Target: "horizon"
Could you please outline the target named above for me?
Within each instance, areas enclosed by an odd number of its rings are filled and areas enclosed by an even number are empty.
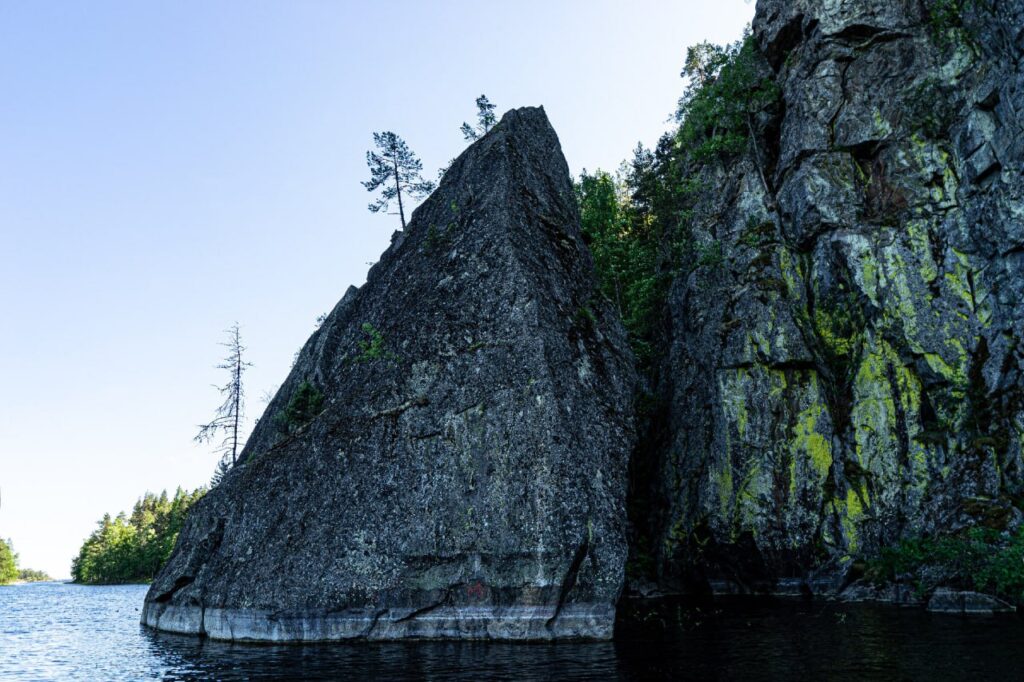
[[[731,0],[712,9],[696,3],[521,3],[478,26],[469,2],[429,8],[408,3],[370,8],[325,3],[140,6],[107,2],[81,6],[4,6],[0,53],[11,67],[0,72],[9,105],[0,111],[0,136],[8,162],[0,167],[0,201],[5,207],[1,313],[12,333],[0,338],[0,372],[9,383],[0,425],[1,538],[10,538],[23,566],[67,578],[72,558],[103,515],[129,511],[144,494],[207,485],[217,461],[211,447],[192,443],[198,425],[210,419],[219,401],[223,331],[237,320],[252,368],[246,375],[248,429],[289,371],[293,356],[350,285],[359,286],[397,227],[395,218],[366,211],[371,195],[358,183],[370,176],[364,159],[374,132],[394,129],[423,161],[426,180],[466,147],[458,126],[475,120],[475,97],[485,93],[502,113],[523,106],[545,106],[575,179],[583,169],[614,171],[640,141],[650,148],[666,130],[685,82],[679,76],[687,46],[705,40],[719,44],[739,39],[755,8],[745,0]],[[395,56],[375,42],[383,25],[404,51]],[[446,31],[421,32],[428,20]]]

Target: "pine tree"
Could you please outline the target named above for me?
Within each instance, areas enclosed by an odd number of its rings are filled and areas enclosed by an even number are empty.
[[[497,120],[494,111],[496,106],[491,103],[486,95],[481,95],[476,99],[478,124],[474,127],[464,121],[460,129],[466,141],[475,141],[484,135],[496,124]]]
[[[17,556],[13,551],[13,546],[9,540],[5,541],[0,537],[0,585],[6,584],[12,582],[18,578]],[[0,504],[2,504],[2,499],[0,499]]]
[[[371,173],[371,180],[361,182],[368,191],[381,190],[381,196],[367,207],[374,213],[387,209],[392,199],[397,199],[402,229],[406,227],[403,194],[407,197],[417,199],[426,197],[435,187],[435,183],[421,178],[422,163],[395,132],[387,131],[373,134],[377,151],[368,151],[366,159]]]
[[[243,372],[253,364],[243,360],[243,354],[246,349],[242,344],[238,322],[227,330],[228,340],[220,344],[228,349],[228,354],[217,368],[228,370],[229,378],[226,384],[217,389],[225,399],[217,409],[213,420],[201,427],[194,440],[200,443],[207,443],[222,435],[223,439],[216,449],[220,456],[218,471],[221,477],[226,470],[236,464],[237,456],[242,444],[241,428],[244,415],[244,397]]]
[[[211,488],[219,485],[225,478],[231,467],[225,458],[222,458],[218,463],[211,478],[210,484]]]
[[[0,538],[0,585],[6,584],[18,579],[17,556],[13,551],[10,540],[5,541]]]

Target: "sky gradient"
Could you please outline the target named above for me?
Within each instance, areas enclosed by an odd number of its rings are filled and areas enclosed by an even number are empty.
[[[396,228],[397,217],[367,212],[365,153],[375,131],[394,129],[422,159],[428,178],[465,148],[458,126],[473,119],[475,97],[485,92],[501,113],[512,107],[543,104],[560,138],[571,170],[617,167],[639,142],[655,144],[685,85],[678,76],[687,46],[705,39],[725,43],[737,39],[755,11],[747,0],[695,1],[525,0],[517,3],[443,2],[136,2],[121,1],[0,3],[0,379],[0,537],[11,538],[23,565],[69,577],[71,559],[103,513],[129,509],[143,492],[205,485],[217,461],[210,448],[190,440],[218,404],[223,330],[238,320],[253,368],[246,377],[249,424],[263,411],[264,394],[277,388],[320,314],[331,309],[350,284],[359,285]]]

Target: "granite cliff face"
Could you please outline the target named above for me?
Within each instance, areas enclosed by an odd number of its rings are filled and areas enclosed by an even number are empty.
[[[979,527],[1010,529],[1020,526],[1024,484],[1024,6],[1023,0],[760,0],[753,28],[756,70],[778,96],[748,116],[749,145],[686,168],[686,228],[700,261],[670,266],[677,273],[664,304],[664,332],[652,355],[651,410],[635,413],[636,374],[621,325],[597,292],[565,161],[542,109],[517,109],[460,157],[358,290],[350,290],[310,340],[249,441],[239,467],[194,508],[172,557],[148,593],[142,622],[161,629],[223,638],[283,641],[415,637],[544,638],[610,636],[628,545],[662,587],[836,592],[856,577],[855,562],[905,538]],[[638,421],[643,427],[631,484],[634,529],[626,529],[627,467]]]
[[[762,72],[779,87],[778,101],[752,116],[753,145],[737,159],[704,165],[697,171],[704,190],[693,206],[694,237],[722,256],[675,281],[668,299],[669,335],[659,383],[668,414],[651,492],[659,573],[667,587],[695,578],[724,581],[739,590],[777,588],[779,578],[796,578],[816,592],[839,588],[853,559],[910,536],[980,525],[1005,529],[1019,523],[1024,439],[1024,103],[1024,3],[845,0],[760,0],[753,28]]]
[[[565,160],[542,108],[510,111],[490,133],[467,149],[373,268],[364,287],[350,290],[301,350],[291,374],[263,415],[236,468],[191,512],[172,557],[147,594],[142,622],[159,629],[236,640],[280,641],[430,637],[541,639],[561,637],[610,638],[627,552],[624,502],[628,459],[634,440],[631,408],[635,387],[633,363],[621,326],[595,296],[591,260],[579,232],[579,217]]]

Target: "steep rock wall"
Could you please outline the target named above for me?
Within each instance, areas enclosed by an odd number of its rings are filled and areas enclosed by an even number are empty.
[[[674,282],[669,298],[670,335],[661,383],[668,416],[654,489],[657,562],[666,585],[691,578],[726,580],[739,589],[772,589],[781,577],[799,578],[814,590],[838,587],[852,558],[871,553],[901,538],[982,524],[1002,528],[1019,521],[1024,435],[1024,177],[1024,4],[1017,2],[922,3],[915,0],[760,0],[753,28],[764,71],[780,87],[780,101],[751,117],[755,143],[738,158],[707,164],[698,173],[703,192],[694,205],[694,237],[722,255]],[[957,11],[945,14],[935,8],[952,4]]]
[[[263,415],[237,466],[191,512],[172,555],[147,594],[142,622],[158,629],[236,640],[308,641],[356,638],[449,637],[530,639],[610,637],[626,554],[624,501],[627,463],[634,439],[631,409],[636,378],[622,327],[595,296],[591,260],[580,236],[577,207],[559,142],[542,109],[515,109],[454,162],[437,189],[373,268],[364,287],[349,291],[299,353],[292,372]]]

